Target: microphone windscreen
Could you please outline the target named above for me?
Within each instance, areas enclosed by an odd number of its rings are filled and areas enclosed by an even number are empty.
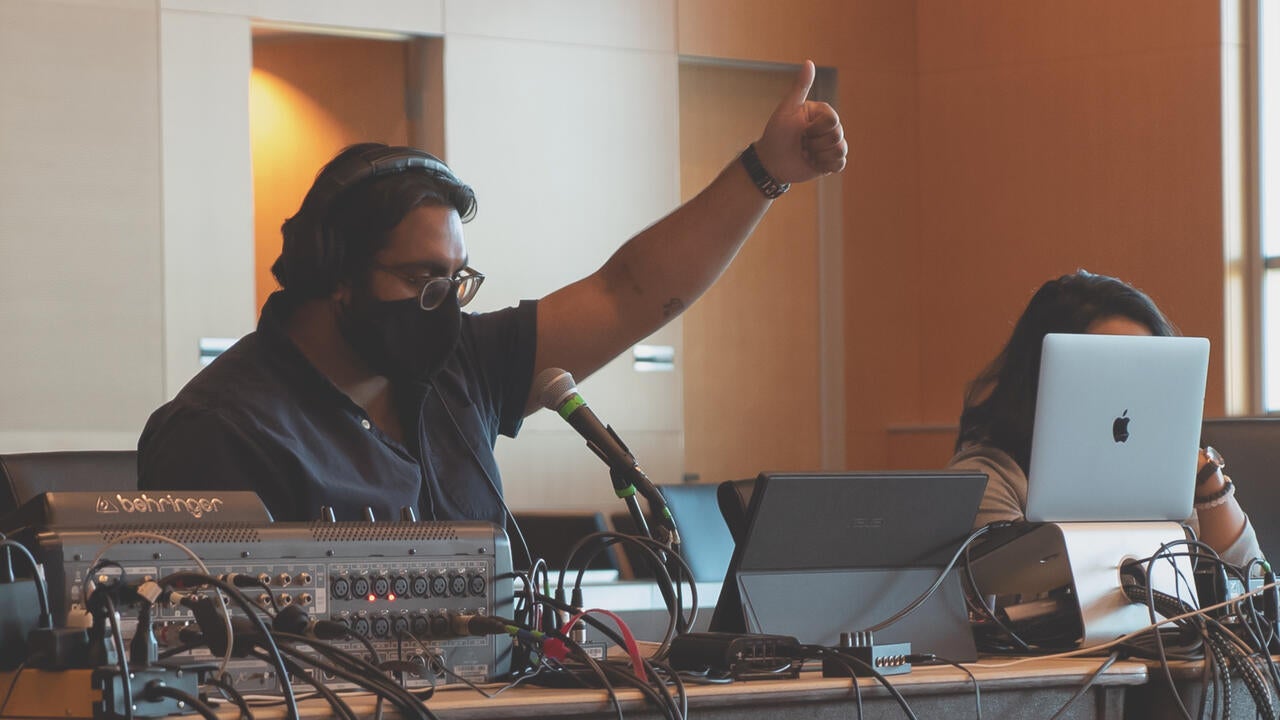
[[[542,406],[556,412],[566,397],[576,391],[576,385],[572,376],[569,372],[559,368],[547,368],[537,375],[534,381],[534,387],[539,388],[539,401]]]

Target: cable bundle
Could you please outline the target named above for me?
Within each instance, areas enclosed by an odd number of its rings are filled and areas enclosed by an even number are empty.
[[[1247,587],[1249,568],[1241,569],[1224,562],[1210,547],[1196,540],[1166,543],[1151,558],[1126,564],[1122,569],[1122,588],[1129,600],[1147,605],[1154,624],[1156,613],[1168,618],[1179,631],[1183,646],[1174,648],[1175,657],[1203,657],[1205,662],[1205,688],[1199,713],[1202,718],[1209,706],[1211,688],[1216,717],[1231,717],[1233,679],[1239,679],[1245,684],[1258,715],[1271,718],[1277,717],[1277,696],[1280,692],[1280,674],[1268,651],[1275,629],[1254,601],[1253,593],[1226,604],[1218,618],[1208,610],[1198,610],[1181,598],[1154,589],[1147,580],[1155,563],[1181,556],[1191,556],[1198,564],[1207,564],[1215,570],[1233,575]],[[1165,642],[1165,633],[1152,633],[1154,643],[1130,646],[1137,653],[1150,650],[1152,644],[1176,703],[1184,718],[1191,718],[1176,689],[1168,663],[1171,656]],[[1232,614],[1238,619],[1238,631],[1234,631],[1222,621]],[[1171,550],[1182,544],[1191,549],[1187,552],[1175,553]],[[1188,584],[1186,578],[1179,576],[1179,589]]]
[[[577,687],[600,687],[607,691],[619,718],[623,716],[614,690],[618,686],[635,687],[670,720],[680,720],[688,714],[683,678],[665,662],[673,637],[693,626],[697,611],[697,593],[689,566],[671,546],[649,538],[606,531],[585,536],[572,547],[564,566],[559,569],[555,589],[550,588],[550,574],[544,561],[536,559],[528,575],[522,577],[525,590],[515,616],[524,622],[512,622],[508,629],[519,649],[525,650],[523,669],[515,672],[533,683]],[[671,618],[657,651],[645,658],[625,622],[606,610],[584,607],[582,584],[586,569],[597,555],[618,544],[632,544],[649,563]],[[582,647],[587,624],[625,652],[625,661],[597,660]],[[686,589],[693,605],[687,615],[683,609]],[[565,583],[575,571],[570,588]],[[602,621],[602,617],[613,621],[614,627]]]

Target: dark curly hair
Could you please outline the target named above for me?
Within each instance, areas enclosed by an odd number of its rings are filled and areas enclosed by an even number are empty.
[[[270,270],[289,295],[300,298],[317,298],[329,296],[343,283],[359,277],[368,271],[373,257],[386,246],[390,233],[413,209],[424,206],[454,207],[465,223],[476,214],[475,192],[446,169],[440,172],[417,167],[364,179],[330,197],[334,176],[348,171],[352,159],[372,151],[394,149],[380,143],[361,143],[345,148],[321,169],[297,213],[282,224],[283,244],[281,254]],[[408,153],[422,153],[411,148],[402,148]]]
[[[1009,454],[1026,473],[1028,467],[1037,396],[1043,337],[1049,333],[1085,333],[1097,321],[1111,317],[1123,317],[1145,325],[1155,337],[1177,335],[1176,329],[1146,294],[1119,279],[1080,270],[1045,283],[1033,296],[1015,326],[1012,335],[1000,353],[967,387],[956,450],[976,444],[993,446]]]

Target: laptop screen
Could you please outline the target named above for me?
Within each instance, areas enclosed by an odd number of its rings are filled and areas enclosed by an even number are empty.
[[[1205,338],[1059,334],[1048,334],[1044,340],[1028,477],[1027,520],[1049,522],[1100,521],[1185,520],[1191,513],[1210,346]]]

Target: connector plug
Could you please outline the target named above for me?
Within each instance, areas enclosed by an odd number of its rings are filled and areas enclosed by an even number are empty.
[[[869,677],[877,673],[881,675],[897,675],[910,673],[912,666],[908,659],[911,654],[911,643],[891,643],[893,644],[868,645],[832,648],[823,658],[823,677]],[[835,653],[835,658],[829,653]]]

